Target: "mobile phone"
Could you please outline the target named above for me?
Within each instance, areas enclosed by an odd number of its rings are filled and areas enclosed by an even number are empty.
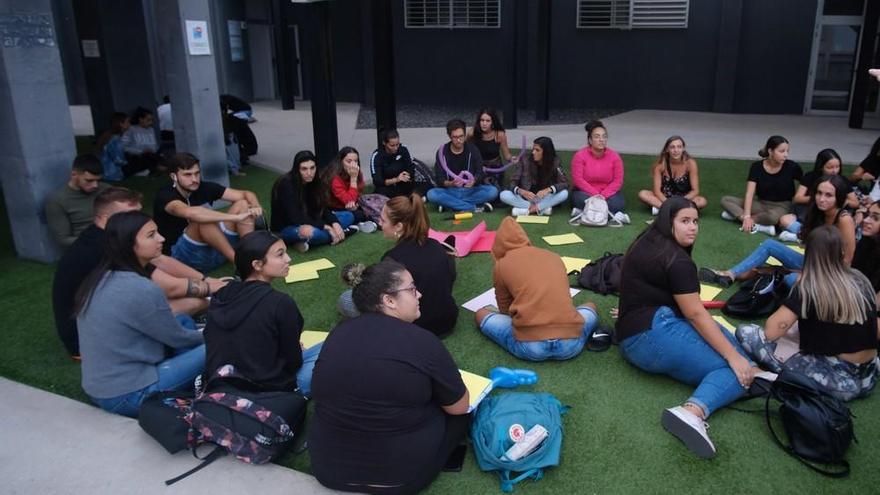
[[[467,448],[467,444],[462,444],[455,448],[446,461],[443,471],[446,472],[461,472]]]

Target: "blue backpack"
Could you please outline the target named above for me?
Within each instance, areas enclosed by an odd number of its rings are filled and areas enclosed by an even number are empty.
[[[484,471],[499,471],[502,492],[508,493],[512,492],[515,484],[529,478],[536,480],[542,479],[544,468],[559,465],[562,441],[562,428],[561,415],[569,408],[560,403],[553,395],[546,393],[528,393],[512,392],[488,397],[482,401],[472,424],[471,433],[475,454],[479,467]],[[503,460],[502,456],[514,443],[514,438],[520,437],[538,423],[550,433],[535,451],[516,461]],[[521,474],[511,478],[514,473]]]

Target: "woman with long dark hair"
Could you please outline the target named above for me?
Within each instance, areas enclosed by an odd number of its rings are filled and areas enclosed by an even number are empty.
[[[512,156],[509,146],[506,132],[496,110],[488,106],[479,110],[475,124],[468,134],[468,140],[474,144],[480,152],[483,167],[490,168],[497,168],[502,166],[502,162],[516,161],[516,157]],[[487,179],[494,185],[500,187],[503,173],[494,173],[486,172]]]
[[[873,202],[863,213],[863,219],[861,223],[862,233],[862,237],[857,243],[852,263],[852,267],[860,271],[870,280],[875,291],[880,293],[880,202]]]
[[[312,369],[320,351],[321,343],[303,351],[299,342],[304,322],[296,303],[290,296],[272,288],[272,281],[287,276],[290,260],[284,241],[270,232],[256,231],[243,237],[235,249],[236,272],[241,281],[233,281],[213,295],[207,315],[207,323],[204,333],[206,349],[206,371],[210,375],[225,364],[232,364],[239,373],[265,388],[273,390],[294,390],[298,388],[303,395],[309,396]]]
[[[303,252],[307,251],[310,245],[337,244],[343,241],[347,235],[352,233],[346,229],[354,222],[354,215],[350,212],[333,213],[326,205],[328,193],[323,182],[317,178],[316,156],[310,151],[305,150],[296,153],[291,170],[278,178],[272,188],[271,199],[272,212],[271,221],[271,230],[279,233],[286,243],[293,244],[298,251]]]
[[[412,323],[420,317],[420,293],[411,274],[398,262],[387,260],[366,268],[354,282],[353,299],[362,316],[344,321],[330,332],[314,370],[312,392],[316,405],[308,440],[312,471],[320,483],[335,490],[375,493],[415,493],[429,484],[439,473],[451,453],[466,436],[469,425],[469,395],[454,359],[436,335]]]
[[[202,335],[194,329],[184,328],[173,315],[161,288],[149,279],[148,262],[162,254],[163,239],[155,223],[149,216],[137,210],[112,215],[106,224],[104,242],[105,258],[80,286],[75,299],[82,365],[82,387],[93,402],[106,411],[137,418],[142,400],[153,391],[177,390],[190,386],[194,377],[203,370],[205,359]],[[169,347],[179,354],[166,359]]]
[[[693,201],[680,197],[672,197],[663,203],[656,219],[649,228],[634,241],[625,255],[621,275],[619,316],[616,327],[621,353],[628,362],[647,372],[666,375],[697,388],[683,405],[666,409],[661,418],[664,428],[684,442],[689,449],[702,459],[714,457],[716,450],[706,431],[706,420],[710,414],[741,397],[750,385],[757,370],[732,335],[717,324],[702,304],[696,266],[690,256],[698,233],[699,212]]]
[[[768,318],[765,328],[752,324],[739,325],[736,336],[750,356],[770,371],[780,373],[784,370],[793,370],[813,379],[821,390],[844,401],[866,396],[874,389],[878,366],[877,347],[879,338],[875,294],[870,282],[862,273],[848,266],[843,257],[843,241],[839,230],[826,224],[811,231],[806,240],[806,250],[802,275],[782,306]],[[777,340],[788,332],[796,324],[799,336],[799,352],[784,361],[774,355]]]
[[[110,128],[101,135],[96,144],[97,149],[99,153],[104,173],[102,179],[108,181],[118,181],[124,178],[123,168],[127,163],[121,139],[122,135],[127,131],[130,125],[128,117],[125,113],[118,112],[114,112],[111,117],[111,123]]]
[[[667,198],[675,196],[682,196],[694,202],[700,210],[707,205],[707,200],[699,194],[699,178],[697,162],[687,153],[684,139],[676,135],[667,139],[661,152],[652,169],[653,186],[651,190],[642,190],[637,194],[640,200],[652,208],[652,214],[656,215],[661,205]]]
[[[325,177],[324,182],[329,186],[330,192],[328,200],[328,206],[338,217],[346,212],[353,214],[358,230],[365,233],[371,233],[376,231],[378,227],[375,221],[364,208],[364,204],[371,205],[375,215],[379,213],[387,197],[380,194],[364,194],[365,182],[361,171],[358,151],[354,148],[349,146],[343,146],[325,171]]]
[[[805,220],[805,215],[812,198],[811,191],[815,191],[815,184],[823,175],[842,175],[842,159],[836,151],[830,148],[826,148],[818,151],[813,169],[805,174],[793,198],[794,208],[792,215],[797,218],[788,217],[785,221],[791,222],[778,236],[784,242],[795,242]],[[855,193],[851,191],[847,194],[845,207],[853,209],[858,207],[859,201]]]
[[[556,152],[553,141],[548,137],[540,137],[534,140],[531,152],[517,165],[509,184],[508,189],[501,192],[500,197],[501,201],[513,207],[512,216],[535,214],[544,215],[551,215],[553,207],[565,201],[568,197],[568,183]]]

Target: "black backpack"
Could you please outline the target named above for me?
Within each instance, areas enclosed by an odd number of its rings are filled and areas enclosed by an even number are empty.
[[[843,457],[851,443],[855,439],[851,411],[842,401],[819,390],[815,381],[805,375],[785,369],[771,385],[765,404],[765,419],[775,442],[785,451],[816,472],[832,477],[845,477],[850,473],[850,465]],[[770,401],[771,397],[780,402],[779,415],[789,443],[784,445],[776,433],[771,423]],[[810,461],[823,463],[842,467],[841,471],[828,471],[813,465]]]
[[[621,276],[621,271],[624,255],[607,252],[598,259],[592,261],[581,269],[577,279],[580,286],[586,289],[605,295],[619,292]]]
[[[728,316],[739,318],[752,319],[764,317],[773,313],[781,304],[788,292],[784,283],[784,270],[775,270],[771,273],[764,273],[742,284],[739,291],[733,294],[726,302],[721,311]]]

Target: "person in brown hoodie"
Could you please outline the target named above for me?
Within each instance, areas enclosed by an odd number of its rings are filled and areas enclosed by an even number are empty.
[[[529,361],[564,360],[577,356],[582,350],[589,336],[599,323],[595,305],[590,303],[575,308],[571,299],[566,271],[560,256],[550,251],[532,246],[526,233],[513,217],[506,217],[497,232],[492,252],[495,263],[493,275],[498,311],[486,307],[476,312],[476,321],[482,333],[515,356]]]

